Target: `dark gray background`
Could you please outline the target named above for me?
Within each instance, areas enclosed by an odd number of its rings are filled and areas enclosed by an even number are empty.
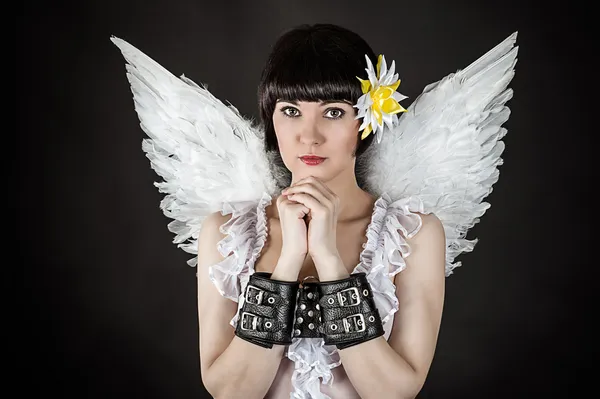
[[[16,20],[17,36],[16,71],[17,121],[15,159],[12,172],[17,182],[16,217],[17,257],[25,287],[17,291],[21,307],[24,345],[8,344],[26,378],[24,387],[47,394],[83,398],[181,398],[208,397],[200,381],[197,336],[195,270],[184,263],[191,256],[176,248],[158,205],[162,197],[152,183],[158,180],[141,149],[142,132],[134,109],[123,57],[109,39],[112,34],[129,41],[174,73],[205,83],[215,95],[236,105],[245,116],[256,117],[256,86],[263,63],[274,41],[283,31],[300,23],[333,22],[357,31],[389,60],[395,59],[408,105],[426,85],[467,65],[513,32],[518,30],[519,59],[512,85],[514,96],[500,178],[487,200],[493,205],[467,237],[480,239],[475,251],[457,258],[464,263],[447,281],[447,298],[436,355],[420,398],[484,398],[570,396],[591,375],[587,362],[598,352],[583,339],[588,335],[581,315],[590,307],[593,292],[582,284],[591,280],[593,261],[585,257],[592,244],[590,224],[596,201],[588,187],[598,175],[591,167],[591,144],[597,128],[587,121],[593,112],[591,99],[597,60],[588,10],[572,2],[553,4],[522,1],[372,1],[339,2],[297,1],[113,1],[24,3]]]

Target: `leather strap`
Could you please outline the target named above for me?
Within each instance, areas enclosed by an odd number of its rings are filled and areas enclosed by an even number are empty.
[[[375,338],[384,334],[382,322],[374,302],[373,294],[365,273],[356,273],[345,279],[335,281],[299,283],[270,280],[271,273],[256,272],[251,276],[245,289],[245,301],[240,311],[235,334],[239,337],[257,345],[267,348],[272,348],[273,344],[288,345],[292,343],[292,338],[324,338],[325,344],[336,345],[340,350]]]
[[[299,289],[294,325],[294,338],[317,338],[321,337],[320,328],[322,320],[319,302],[319,296],[318,283],[304,283]]]
[[[322,323],[320,330],[326,345],[336,345],[340,350],[384,335],[383,325],[375,304],[371,288],[365,273],[355,273],[345,279],[319,283],[319,303],[321,310]]]
[[[271,273],[256,272],[250,276],[248,283],[245,289],[245,298],[243,306],[239,310],[238,319],[235,334],[239,337],[257,345],[267,348],[272,348],[273,344],[282,345],[291,344],[292,331],[299,283],[273,280],[270,279]]]

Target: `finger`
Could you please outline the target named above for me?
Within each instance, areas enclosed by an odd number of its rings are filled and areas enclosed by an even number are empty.
[[[313,212],[320,211],[324,209],[329,209],[315,198],[311,195],[306,193],[296,193],[291,195],[290,195],[289,199],[297,202],[304,205],[308,208]]]
[[[310,209],[304,205],[298,202],[289,199],[282,195],[278,200],[278,209],[288,209],[292,210],[295,215],[299,218],[302,218],[310,213]]]
[[[309,194],[317,200],[324,206],[330,209],[333,209],[335,205],[334,197],[327,193],[324,193],[322,188],[319,187],[312,183],[307,182],[296,186],[291,187],[285,191],[285,195],[290,195],[304,193]]]
[[[324,192],[322,193],[327,194],[327,196],[331,199],[335,198],[335,194],[323,181],[316,177],[311,176],[311,177],[307,180],[312,182]]]
[[[318,197],[324,197],[331,201],[332,201],[335,195],[321,180],[313,176],[307,176],[297,181],[290,187],[282,191],[282,193],[289,194],[291,189],[299,187],[303,187],[312,186],[318,190],[321,194],[320,196],[314,191],[309,192],[318,199],[321,199]]]
[[[278,207],[283,203],[283,202],[287,200],[287,196],[283,195],[281,195],[277,198],[276,203]]]
[[[310,209],[304,205],[299,203],[295,203],[290,201],[290,209],[293,210],[294,214],[298,219],[302,219],[307,215],[310,213]]]
[[[297,181],[292,187],[299,185],[306,184],[312,184],[318,188],[323,194],[327,198],[333,203],[336,197],[335,193],[323,182],[319,178],[312,176],[308,176]]]

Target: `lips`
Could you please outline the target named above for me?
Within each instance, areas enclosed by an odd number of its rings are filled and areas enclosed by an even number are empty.
[[[317,165],[323,162],[326,158],[324,158],[316,156],[304,156],[300,157],[300,159],[302,162],[308,165]]]

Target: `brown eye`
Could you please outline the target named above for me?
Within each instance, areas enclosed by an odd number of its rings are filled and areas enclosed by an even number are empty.
[[[331,108],[333,109],[328,109],[326,112],[326,117],[330,119],[338,119],[342,118],[345,113],[345,111],[341,109],[337,108]]]
[[[281,111],[285,116],[294,118],[299,116],[299,110],[293,107],[285,107],[281,109]]]

